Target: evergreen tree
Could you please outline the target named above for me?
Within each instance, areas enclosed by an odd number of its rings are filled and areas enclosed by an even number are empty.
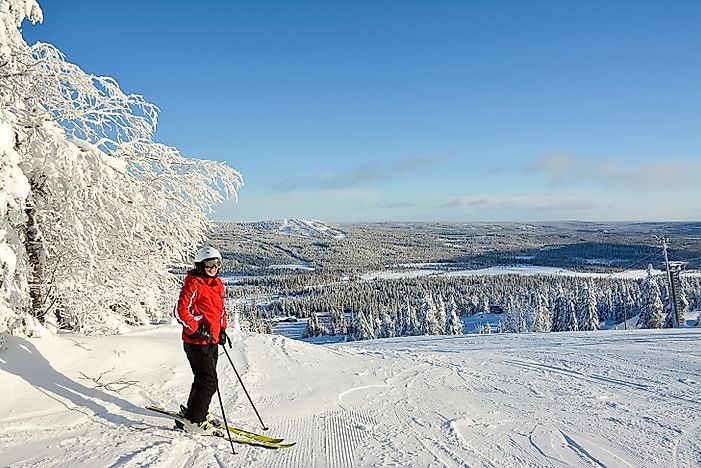
[[[479,312],[485,313],[489,313],[490,311],[490,306],[488,297],[485,295],[484,297],[483,295],[479,308]]]
[[[319,322],[319,316],[314,312],[309,313],[309,319],[307,322],[307,328],[304,333],[304,336],[308,338],[316,336],[320,336],[324,334],[324,330]]]
[[[661,328],[662,324],[663,305],[661,300],[659,287],[656,281],[652,275],[652,267],[649,265],[647,276],[641,285],[643,302],[638,323],[638,328],[650,329]]]
[[[578,298],[578,317],[580,317],[579,328],[580,330],[589,331],[594,331],[599,329],[600,325],[599,320],[595,290],[593,284],[585,282],[580,290],[580,295]]]
[[[678,323],[682,326],[686,326],[686,314],[689,310],[689,301],[685,291],[683,289],[680,293],[680,307],[678,311]]]
[[[386,308],[382,308],[380,314],[380,323],[379,332],[377,336],[380,338],[391,338],[395,336],[395,325],[394,321]]]
[[[521,319],[514,303],[513,297],[509,294],[506,301],[506,308],[507,310],[503,320],[501,328],[504,333],[520,333],[520,323],[519,323]]]
[[[442,331],[439,327],[437,316],[437,309],[430,294],[426,294],[421,301],[418,310],[418,318],[420,322],[421,330],[421,335],[436,335],[441,334]]]
[[[343,312],[342,308],[338,307],[332,307],[330,311],[330,332],[332,336],[339,335],[345,335],[348,333],[346,321]]]
[[[551,316],[550,312],[547,308],[545,296],[540,292],[537,297],[537,305],[535,315],[534,325],[533,330],[536,332],[548,332],[552,329]]]
[[[422,327],[420,322],[417,308],[407,298],[407,305],[406,303],[407,310],[408,322],[407,335],[412,336],[422,335]]]
[[[575,306],[573,301],[570,296],[567,302],[565,312],[565,320],[562,331],[578,331],[579,329],[576,311]]]
[[[686,319],[685,315],[688,310],[689,302],[687,298],[686,293],[683,289],[677,292],[678,296],[677,298],[679,305],[676,311],[676,324],[674,320],[674,307],[673,300],[667,295],[665,303],[665,310],[666,314],[665,324],[665,328],[680,327],[684,327],[686,324]]]
[[[356,339],[361,340],[376,339],[376,334],[374,320],[372,319],[372,315],[370,311],[365,309],[361,309],[358,313],[358,328],[356,332]]]
[[[552,327],[552,331],[578,331],[578,324],[576,314],[576,310],[570,294],[566,293],[560,285],[558,291],[555,301]]]
[[[408,331],[409,329],[409,313],[408,309],[409,307],[409,303],[408,299],[405,299],[405,302],[399,310],[397,315],[397,319],[395,325],[395,336],[405,336],[409,335]]]
[[[444,334],[446,329],[447,314],[447,310],[445,302],[442,296],[438,295],[435,303],[436,309],[436,317],[437,327],[440,331],[435,334]]]
[[[567,329],[566,325],[569,319],[568,315],[569,313],[569,306],[570,302],[569,298],[565,293],[561,284],[559,284],[556,295],[553,301],[552,331],[556,332],[568,330]]]
[[[448,301],[447,308],[447,319],[446,323],[445,334],[452,335],[459,335],[463,333],[463,324],[458,313],[458,308],[455,300],[453,296],[451,295]]]

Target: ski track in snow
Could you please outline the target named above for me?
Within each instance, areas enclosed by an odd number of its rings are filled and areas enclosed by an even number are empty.
[[[701,330],[681,330],[408,338],[317,346],[276,336],[238,335],[230,355],[272,434],[298,443],[290,449],[274,450],[236,445],[237,455],[232,455],[228,441],[172,431],[172,421],[139,408],[152,401],[173,408],[187,397],[191,376],[174,326],[121,337],[75,337],[80,347],[63,338],[28,340],[12,338],[11,348],[0,354],[0,386],[7,390],[0,401],[0,459],[8,467],[160,467],[165,468],[245,466],[279,468],[409,467],[681,467],[701,467],[701,354],[698,350]],[[220,386],[230,421],[256,431],[259,424],[225,356],[219,356]],[[114,378],[127,375],[138,383],[118,393],[94,387],[80,375],[95,376],[115,366]],[[32,409],[19,409],[25,401],[32,401]],[[211,410],[220,413],[215,395]]]

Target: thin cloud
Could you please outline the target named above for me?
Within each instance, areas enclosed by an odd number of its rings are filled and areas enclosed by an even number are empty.
[[[411,155],[405,155],[390,161],[373,161],[353,166],[342,168],[298,178],[287,178],[276,185],[277,190],[290,190],[300,188],[333,189],[351,188],[397,178],[414,171],[434,168],[443,165],[452,158],[446,155],[438,154],[423,157]]]
[[[578,183],[594,183],[610,187],[625,187],[635,189],[655,190],[674,189],[696,181],[701,177],[701,164],[696,162],[667,160],[654,163],[639,163],[635,161],[626,161],[619,159],[603,161],[577,157],[566,154],[556,154],[534,161],[526,166],[527,171],[544,175],[552,185],[560,185]]]
[[[448,208],[465,207],[474,207],[482,205],[486,205],[490,203],[488,199],[470,199],[456,198],[440,204],[436,207],[442,209]]]
[[[602,208],[600,205],[594,203],[563,201],[554,202],[545,197],[532,196],[528,197],[522,196],[515,196],[511,197],[480,198],[462,197],[457,197],[434,207],[437,209],[458,209],[462,208],[470,211],[481,210],[511,210],[541,212],[557,211],[578,212],[589,211]]]
[[[408,202],[398,202],[394,203],[390,203],[383,205],[383,208],[388,209],[395,209],[410,208],[414,208],[418,207],[418,205],[414,203]]]

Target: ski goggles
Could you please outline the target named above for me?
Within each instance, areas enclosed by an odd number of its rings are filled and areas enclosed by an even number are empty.
[[[222,264],[221,260],[219,259],[210,259],[212,260],[207,260],[203,262],[203,266],[206,268],[214,268],[212,267],[220,268]]]

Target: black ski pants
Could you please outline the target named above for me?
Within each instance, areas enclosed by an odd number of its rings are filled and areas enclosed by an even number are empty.
[[[198,345],[184,342],[184,349],[194,376],[194,378],[187,404],[187,410],[184,417],[192,422],[197,423],[204,421],[206,417],[212,397],[217,390],[218,381],[216,368],[218,357],[218,344]]]

